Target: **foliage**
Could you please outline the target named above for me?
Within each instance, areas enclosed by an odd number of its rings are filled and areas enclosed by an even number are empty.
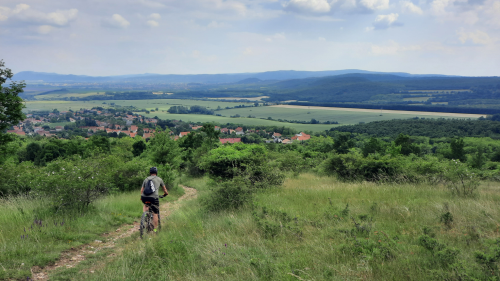
[[[148,153],[152,161],[158,165],[168,164],[175,169],[179,168],[181,161],[181,151],[177,143],[171,138],[167,131],[158,131],[155,135],[149,142]]]
[[[57,209],[64,208],[82,209],[87,207],[97,199],[111,192],[114,188],[113,178],[109,176],[113,170],[115,159],[112,157],[93,157],[82,159],[78,156],[71,159],[63,160],[57,160],[49,163],[45,169],[40,169],[39,173],[32,179],[33,184],[33,188],[36,193],[43,194],[51,198],[53,206]]]
[[[23,82],[19,83],[15,82],[11,83],[10,87],[4,86],[8,79],[12,79],[13,75],[12,71],[8,68],[4,68],[5,64],[2,59],[0,61],[0,152],[3,152],[4,147],[8,142],[12,141],[12,137],[4,133],[6,129],[13,125],[17,125],[17,123],[25,118],[25,115],[21,112],[24,107],[23,101],[19,94],[23,92],[25,85]]]
[[[449,165],[445,168],[444,177],[447,186],[453,194],[460,196],[474,196],[476,191],[480,184],[479,179],[477,173],[475,173],[464,163],[455,160],[451,160]]]
[[[221,211],[238,209],[251,201],[252,196],[252,192],[249,187],[249,185],[245,179],[237,177],[230,180],[218,183],[212,181],[212,192],[208,195],[202,199],[201,204],[209,211],[216,212]]]

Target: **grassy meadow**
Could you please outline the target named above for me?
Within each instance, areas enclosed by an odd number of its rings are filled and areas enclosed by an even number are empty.
[[[491,272],[477,263],[473,253],[477,251],[489,252],[488,245],[494,245],[499,237],[500,202],[499,185],[487,182],[482,184],[478,196],[471,198],[454,197],[449,191],[439,185],[419,184],[377,184],[364,182],[352,183],[339,182],[334,177],[324,177],[311,174],[302,174],[297,177],[288,178],[281,188],[267,190],[256,194],[252,204],[240,210],[215,213],[209,213],[203,210],[199,203],[209,191],[206,178],[191,179],[183,178],[182,183],[198,188],[200,199],[188,202],[168,218],[165,230],[152,240],[136,241],[126,246],[121,256],[90,274],[72,276],[77,280],[135,280],[147,278],[154,280],[468,280],[473,275],[487,277]],[[436,253],[422,246],[422,237],[441,246],[444,250]]]
[[[105,241],[104,233],[116,230],[118,226],[131,223],[139,220],[142,213],[142,204],[139,199],[140,195],[138,191],[117,194],[109,196],[97,201],[92,208],[84,213],[72,212],[73,213],[56,212],[52,210],[48,200],[41,198],[16,197],[12,198],[0,199],[0,281],[5,279],[12,280],[26,280],[27,276],[31,276],[31,267],[36,266],[42,267],[53,263],[58,260],[61,252],[97,240]],[[182,188],[177,188],[166,198],[160,201],[174,201],[183,194]]]

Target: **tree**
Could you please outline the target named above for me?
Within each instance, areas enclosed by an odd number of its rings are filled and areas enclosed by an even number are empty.
[[[12,71],[8,68],[4,68],[4,64],[3,60],[0,60],[0,153],[2,153],[6,144],[13,140],[12,137],[4,133],[4,131],[25,118],[25,115],[21,112],[24,107],[22,98],[18,96],[23,90],[25,86],[24,82],[19,83],[12,81],[10,87],[3,86],[7,81],[13,77]]]
[[[462,161],[460,162],[465,162],[466,158],[465,155],[464,146],[465,146],[464,142],[462,138],[458,139],[453,139],[450,144],[451,152],[451,158],[454,159]]]

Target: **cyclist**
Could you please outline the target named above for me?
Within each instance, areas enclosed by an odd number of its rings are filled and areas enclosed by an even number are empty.
[[[143,208],[143,212],[146,212],[148,210],[148,206],[152,208],[152,212],[154,213],[153,220],[154,228],[155,233],[158,226],[159,202],[158,187],[162,187],[164,192],[164,196],[168,195],[168,192],[164,183],[162,179],[156,175],[158,172],[156,167],[150,167],[150,176],[145,179],[142,185],[141,190],[141,200],[144,204]],[[155,192],[149,195],[148,196],[144,195],[144,190],[149,180],[153,181],[155,188]]]

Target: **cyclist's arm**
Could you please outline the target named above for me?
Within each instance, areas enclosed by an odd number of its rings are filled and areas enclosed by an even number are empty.
[[[144,186],[142,186],[141,189],[141,194],[143,194],[144,188]]]
[[[166,185],[163,185],[162,187],[164,191],[164,194],[168,195],[168,192],[166,188]]]

